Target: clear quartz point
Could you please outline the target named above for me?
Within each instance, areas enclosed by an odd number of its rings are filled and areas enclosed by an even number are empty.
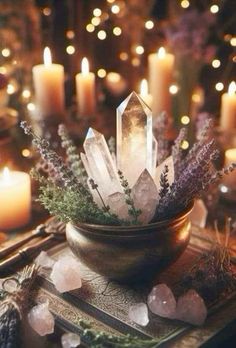
[[[83,162],[88,175],[88,176],[92,178],[98,186],[98,189],[103,197],[104,201],[106,202],[109,195],[115,192],[122,191],[116,167],[113,160],[104,137],[102,134],[91,128],[89,128],[86,138],[83,145],[85,152],[86,157],[82,156],[81,158]]]
[[[145,168],[152,174],[153,156],[152,154],[153,150],[152,115],[151,111],[148,107],[136,93],[132,92],[119,106],[117,109],[117,165],[118,169],[122,171],[124,176],[128,181],[131,188]]]

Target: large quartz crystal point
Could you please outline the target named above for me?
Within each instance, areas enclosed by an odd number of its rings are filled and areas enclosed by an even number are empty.
[[[132,189],[132,193],[131,193],[134,203],[134,205],[136,209],[140,209],[142,212],[138,219],[142,224],[146,224],[151,221],[155,213],[158,197],[158,191],[155,183],[153,179],[147,170],[145,169],[140,176],[135,184]]]
[[[160,186],[160,179],[162,172],[163,172],[166,165],[168,166],[168,174],[167,176],[168,182],[170,186],[173,184],[175,178],[174,169],[174,165],[173,158],[174,157],[170,156],[165,160],[158,166],[157,166],[155,175],[154,180],[156,184],[159,193],[161,187]]]
[[[112,213],[116,214],[120,219],[128,220],[129,218],[128,210],[128,206],[125,200],[125,194],[123,193],[117,192],[113,194],[108,196],[107,204],[108,204],[110,208]]]
[[[148,107],[139,97],[134,91],[121,103],[117,109],[117,168],[122,171],[130,186],[132,187],[145,168],[152,174],[152,162],[153,164],[152,147],[153,136],[152,129],[152,112]]]
[[[89,177],[93,179],[98,186],[98,189],[103,197],[103,199],[106,203],[108,195],[117,192],[121,192],[122,190],[117,172],[117,169],[114,163],[106,142],[104,137],[102,134],[91,128],[89,128],[86,138],[83,144],[86,156],[87,162],[83,161],[84,165],[86,162],[85,168],[88,173]]]

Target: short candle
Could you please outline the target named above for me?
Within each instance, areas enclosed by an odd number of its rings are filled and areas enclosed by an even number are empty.
[[[81,67],[81,73],[76,74],[76,93],[78,113],[78,116],[90,116],[94,115],[96,107],[95,90],[95,74],[89,71],[89,64],[88,60],[85,56],[82,60]]]
[[[44,50],[44,64],[40,64],[33,67],[33,79],[35,91],[36,104],[40,117],[44,118],[53,115],[63,116],[65,111],[64,90],[64,67],[61,65],[52,63],[51,53],[49,48],[47,46]]]
[[[223,129],[226,130],[236,129],[236,83],[233,81],[229,84],[228,93],[224,93],[222,96],[221,101],[221,113],[220,124]]]
[[[3,172],[0,175],[0,230],[8,230],[17,228],[21,227],[25,225],[29,222],[31,213],[31,189],[30,178],[28,174],[23,172],[17,171],[9,171],[8,168],[4,168]]]

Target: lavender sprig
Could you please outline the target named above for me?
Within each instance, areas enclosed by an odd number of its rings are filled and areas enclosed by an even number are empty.
[[[168,180],[168,175],[169,169],[167,165],[166,164],[162,173],[161,172],[160,180],[160,184],[161,188],[159,192],[159,195],[161,199],[165,197],[169,191],[169,187],[170,187]]]
[[[66,150],[68,164],[76,177],[81,181],[84,183],[86,182],[86,172],[83,165],[79,155],[77,151],[77,149],[69,135],[69,134],[65,125],[64,124],[60,124],[58,128],[58,134],[61,138],[61,143],[62,147]]]
[[[71,169],[65,164],[62,158],[55,151],[51,149],[48,141],[38,136],[33,132],[32,127],[27,125],[26,121],[22,121],[20,126],[24,129],[25,134],[33,136],[33,143],[36,147],[40,154],[42,158],[49,166],[53,167],[57,177],[61,179],[65,187],[67,187],[77,191],[81,194],[86,196],[92,202],[92,196],[90,193],[78,180]]]
[[[128,206],[128,212],[132,219],[132,224],[139,224],[138,217],[140,216],[141,212],[141,210],[135,208],[134,202],[132,198],[131,193],[132,192],[129,186],[128,181],[124,178],[123,174],[119,169],[118,173],[121,184],[122,187],[126,197],[126,199],[125,201]]]

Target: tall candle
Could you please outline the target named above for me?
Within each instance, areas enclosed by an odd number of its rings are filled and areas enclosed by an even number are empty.
[[[82,60],[81,69],[81,73],[76,74],[76,93],[77,101],[78,115],[81,116],[90,116],[94,115],[96,106],[95,91],[95,74],[91,72],[89,72],[89,63],[87,59],[88,58],[83,58]]]
[[[142,79],[140,86],[140,96],[142,99],[147,105],[151,110],[152,107],[152,98],[151,94],[148,93],[148,83],[146,79]]]
[[[171,96],[169,92],[169,88],[171,84],[173,76],[174,55],[166,53],[164,48],[162,46],[157,53],[153,53],[148,56],[149,81],[150,90],[153,100],[152,105],[153,117],[158,116],[161,112],[166,111],[171,117]]]
[[[15,171],[9,171],[8,168],[4,168],[3,172],[0,175],[0,230],[8,230],[24,226],[28,223],[30,219],[31,209],[31,191],[30,178],[28,174],[23,172]]]
[[[58,64],[53,64],[52,61],[50,49],[47,46],[44,50],[44,64],[40,64],[33,67],[33,79],[35,92],[36,102],[36,106],[40,117],[44,118],[53,115],[63,116],[65,110],[64,91],[64,69],[62,65]]]
[[[228,89],[228,93],[224,93],[222,96],[221,101],[221,113],[220,124],[223,129],[227,130],[231,130],[232,128],[236,128],[236,84],[233,80],[233,82],[231,82]]]

